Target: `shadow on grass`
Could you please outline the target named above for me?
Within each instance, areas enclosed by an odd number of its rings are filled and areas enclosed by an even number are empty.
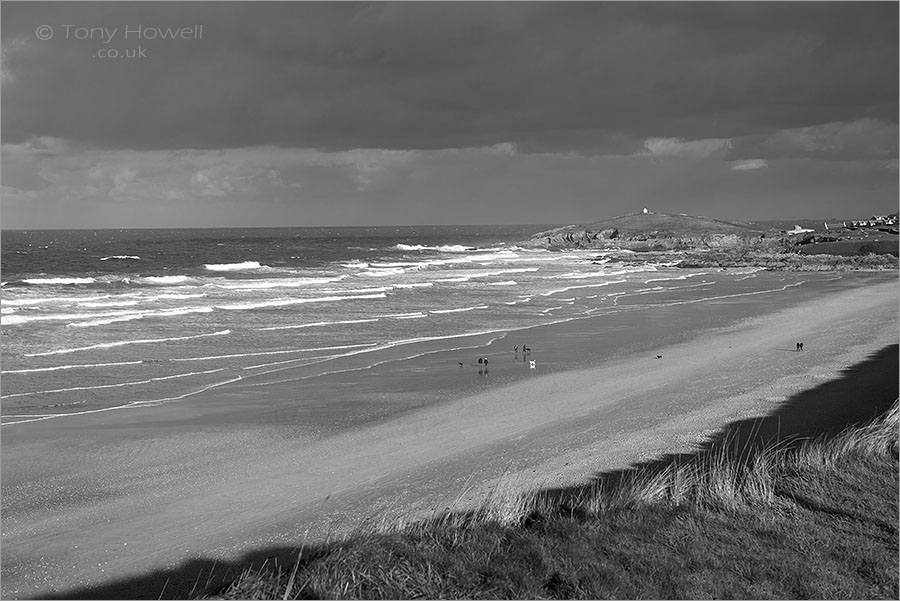
[[[671,454],[655,460],[636,464],[629,469],[600,473],[591,481],[579,486],[546,490],[546,494],[564,506],[568,499],[576,499],[601,481],[606,488],[636,469],[659,469],[673,463],[685,463],[724,444],[744,455],[752,455],[752,450],[777,441],[785,445],[797,444],[810,437],[832,437],[851,426],[866,423],[889,410],[898,396],[898,381],[897,370],[900,346],[890,345],[861,362],[842,371],[841,377],[791,397],[772,414],[761,418],[741,420],[730,424],[702,445],[696,453]],[[300,548],[281,546],[252,551],[233,562],[222,562],[205,559],[188,560],[175,568],[157,571],[99,586],[69,590],[40,597],[47,599],[181,599],[218,590],[241,575],[249,567],[259,567],[266,563],[287,568],[294,567]],[[303,547],[301,567],[328,552],[333,544],[324,543]]]
[[[298,547],[281,546],[263,549],[245,554],[237,561],[225,562],[208,559],[197,559],[186,561],[175,568],[150,572],[143,575],[116,581],[107,584],[42,595],[40,599],[184,599],[218,590],[237,578],[249,567],[259,568],[266,563],[290,568],[295,565],[299,551]],[[311,553],[304,549],[303,556],[309,562],[328,549],[329,544],[319,544]]]

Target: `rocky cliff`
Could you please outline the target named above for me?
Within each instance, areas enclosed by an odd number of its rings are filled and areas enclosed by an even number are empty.
[[[586,225],[570,225],[534,234],[527,244],[534,247],[557,248],[620,248],[641,251],[654,251],[728,248],[750,246],[764,248],[775,247],[781,245],[781,237],[757,229],[746,223],[722,221],[706,217],[651,212],[647,211],[600,221]]]

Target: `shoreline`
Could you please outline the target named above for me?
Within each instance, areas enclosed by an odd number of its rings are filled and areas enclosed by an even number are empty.
[[[79,447],[97,454],[94,460],[124,463],[115,470],[128,480],[114,482],[118,494],[34,514],[4,501],[4,547],[18,555],[4,554],[4,596],[35,594],[42,590],[25,563],[45,554],[56,568],[80,558],[51,587],[58,590],[102,584],[104,569],[122,578],[198,555],[231,558],[253,548],[296,542],[305,537],[336,536],[368,519],[389,519],[392,514],[425,515],[451,502],[474,502],[502,480],[507,484],[557,486],[575,482],[599,469],[614,469],[659,453],[692,448],[699,437],[735,419],[770,411],[798,390],[806,390],[885,345],[897,343],[896,281],[832,293],[808,305],[779,310],[666,346],[658,362],[641,352],[627,352],[607,365],[543,375],[407,412],[364,428],[300,440],[274,437],[271,428],[251,428],[237,435],[220,427],[199,434],[181,426],[198,408],[181,407],[172,412],[177,429],[129,442],[136,429],[120,424],[109,431],[83,425],[72,430],[95,435],[107,443]],[[51,452],[58,444],[13,435],[13,445],[3,444],[13,462],[24,453]],[[142,474],[158,485],[157,471],[167,467],[176,473],[166,487],[152,492],[139,481]],[[109,559],[110,540],[139,546],[134,555]],[[804,338],[808,349],[801,353],[779,351],[778,344]],[[188,470],[167,458],[177,448],[192,460]],[[73,528],[70,542],[54,536],[60,520]],[[547,404],[529,395],[552,397],[552,413]],[[81,542],[82,551],[72,553],[73,540]],[[106,528],[102,536],[96,533],[101,519]],[[656,394],[670,402],[660,407]],[[52,435],[57,428],[36,428]],[[65,478],[47,471],[44,477]],[[157,415],[160,428],[167,421]]]

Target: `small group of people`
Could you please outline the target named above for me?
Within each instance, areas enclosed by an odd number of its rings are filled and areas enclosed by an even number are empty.
[[[479,367],[479,375],[485,375],[488,373],[488,369],[489,359],[486,357],[477,357],[477,363]],[[526,357],[531,353],[531,348],[523,344],[522,347],[523,362],[528,362],[530,369],[535,369],[536,362],[534,360],[530,360]],[[519,349],[519,345],[515,345],[514,348],[515,356],[515,360],[518,361]],[[461,368],[466,364],[460,361],[459,365]]]
[[[804,344],[802,343],[804,342],[797,342],[796,345],[796,351],[803,351]]]
[[[525,359],[525,355],[530,354],[531,352],[531,348],[523,344],[522,346],[523,362]],[[519,345],[515,345],[514,347],[515,359],[518,360]]]
[[[479,357],[478,359],[479,369],[478,374],[485,377],[488,373],[488,364],[489,362],[487,357]]]

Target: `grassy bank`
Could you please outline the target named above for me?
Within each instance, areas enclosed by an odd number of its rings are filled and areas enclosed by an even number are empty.
[[[866,426],[848,430],[833,438],[737,448],[733,438],[684,462],[629,471],[566,494],[541,493],[508,495],[499,490],[477,512],[449,513],[425,522],[357,534],[341,542],[299,549],[296,563],[284,567],[270,563],[250,569],[212,598],[556,598],[898,598],[898,433],[900,410],[896,402],[890,412]]]

